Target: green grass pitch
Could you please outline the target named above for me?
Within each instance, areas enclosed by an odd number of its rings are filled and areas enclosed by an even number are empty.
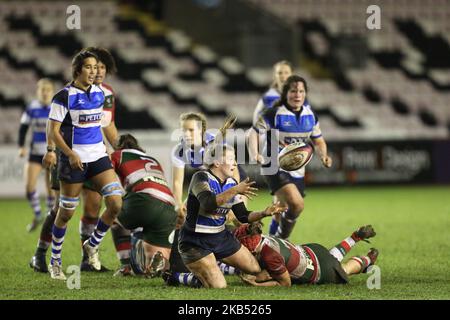
[[[0,205],[1,232],[0,237],[0,299],[220,299],[237,299],[241,300],[262,299],[450,299],[450,187],[446,186],[368,187],[310,188],[305,203],[305,210],[298,222],[291,239],[296,243],[317,242],[327,247],[332,247],[361,225],[372,224],[378,233],[371,244],[359,243],[348,255],[365,254],[372,245],[380,250],[378,262],[381,272],[381,289],[367,289],[366,281],[370,275],[366,274],[351,277],[349,285],[295,286],[288,288],[257,288],[246,286],[235,276],[227,276],[228,288],[219,290],[196,289],[164,286],[162,279],[122,278],[112,278],[113,271],[103,274],[81,273],[81,289],[68,289],[66,283],[50,279],[49,275],[32,272],[28,265],[38,238],[38,230],[31,234],[26,233],[25,227],[33,215],[25,200],[1,200]],[[78,236],[78,225],[80,214],[79,209],[70,223],[63,250],[63,267],[80,263],[80,242]],[[119,266],[109,232],[101,247],[101,259],[105,266],[115,269]],[[250,209],[263,209],[270,201],[270,197],[266,191],[261,190],[258,197],[249,204]],[[270,221],[266,217],[265,221],[266,229]]]

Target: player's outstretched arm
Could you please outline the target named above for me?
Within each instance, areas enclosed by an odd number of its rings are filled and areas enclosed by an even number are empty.
[[[248,215],[248,222],[250,223],[261,220],[262,218],[274,215],[275,214],[279,214],[288,210],[288,207],[283,205],[278,201],[265,209],[264,211],[252,212]]]
[[[322,136],[318,138],[312,139],[313,142],[316,150],[317,150],[320,158],[322,162],[325,167],[330,168],[332,165],[332,158],[328,156],[327,149],[327,145],[325,140]]]
[[[245,275],[247,274],[241,275],[241,277],[242,281],[250,285],[262,287],[283,286],[290,287],[291,285],[291,280],[288,271],[285,271],[284,273],[275,277],[272,277],[272,279],[267,281],[260,282],[257,276]]]

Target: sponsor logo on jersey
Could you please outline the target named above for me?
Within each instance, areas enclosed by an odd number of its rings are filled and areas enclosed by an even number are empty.
[[[79,122],[80,124],[91,123],[99,122],[100,121],[102,117],[102,113],[96,113],[92,114],[81,114],[79,117]]]

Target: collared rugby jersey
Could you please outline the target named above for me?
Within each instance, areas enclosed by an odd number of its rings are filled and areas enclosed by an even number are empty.
[[[205,191],[211,191],[215,196],[237,185],[237,181],[232,178],[229,178],[222,182],[209,171],[199,171],[194,174],[189,187],[187,205],[187,213],[185,225],[184,225],[188,230],[200,233],[219,233],[225,229],[226,216],[233,206],[242,202],[241,197],[236,196],[223,205],[218,207],[212,212],[208,212],[200,206],[200,203],[197,197],[199,194]]]
[[[23,113],[20,122],[23,125],[31,127],[32,135],[30,142],[30,154],[35,155],[43,156],[46,152],[46,124],[49,117],[50,110],[50,106],[43,105],[37,100],[33,100],[27,107]]]
[[[315,255],[309,248],[302,245],[296,245],[286,240],[271,236],[262,236],[261,250],[256,256],[262,267],[267,270],[270,275],[280,275],[287,271],[290,275],[290,277],[303,283],[315,282],[319,275],[317,271],[319,268]]]
[[[154,158],[138,150],[132,149],[125,149],[121,150],[118,150],[112,153],[111,160],[114,168],[120,179],[123,186],[127,192],[145,193],[151,195],[151,196],[171,205],[175,205],[175,200],[164,175],[163,169],[158,161]]]
[[[301,141],[305,142],[311,138],[320,138],[322,135],[318,119],[316,115],[309,104],[304,104],[299,112],[294,112],[284,106],[269,109],[263,112],[258,121],[253,127],[258,133],[270,131],[272,129],[276,129],[279,133],[278,149],[279,153],[285,145]],[[304,177],[305,168],[304,167],[296,171],[289,172],[290,175],[296,177]]]
[[[182,141],[173,148],[171,159],[172,165],[178,168],[183,168],[187,165],[195,169],[205,169],[203,163],[205,148],[206,147],[201,146],[194,149],[184,143],[184,141]],[[206,131],[205,138],[205,146],[206,146],[210,143],[215,139],[215,135],[214,135]]]
[[[102,83],[99,87],[103,90],[105,97],[105,101],[103,105],[103,114],[101,124],[102,128],[107,127],[113,122],[115,121],[115,96],[112,87],[106,84]]]
[[[61,128],[61,133],[67,145],[78,154],[83,163],[92,162],[101,158],[107,156],[106,148],[103,142],[103,136],[101,130],[101,123],[103,111],[103,105],[105,101],[105,96],[103,90],[99,87],[95,85],[91,85],[87,91],[77,88],[73,84],[69,84],[55,95],[51,104],[50,119],[62,123]]]

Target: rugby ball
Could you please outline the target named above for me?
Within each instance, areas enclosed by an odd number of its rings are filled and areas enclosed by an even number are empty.
[[[295,171],[300,169],[307,165],[311,160],[313,156],[314,150],[313,145],[302,142],[295,142],[284,147],[281,151],[278,156],[279,164],[282,169],[288,171]]]

